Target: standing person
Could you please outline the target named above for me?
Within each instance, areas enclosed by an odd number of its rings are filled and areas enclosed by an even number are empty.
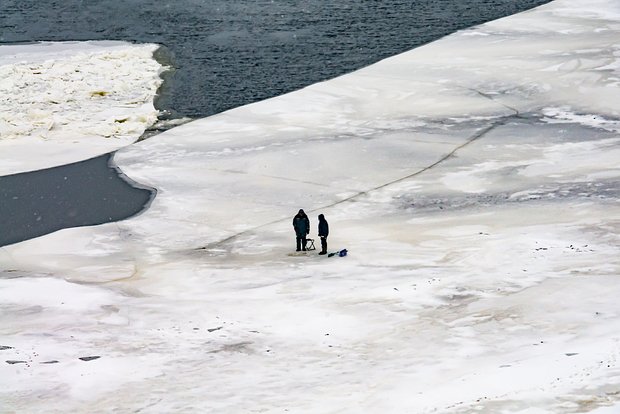
[[[327,239],[329,232],[329,226],[323,214],[318,215],[319,222],[318,225],[318,234],[321,240],[321,251],[318,255],[323,255],[327,253]]]
[[[309,233],[310,227],[309,219],[303,210],[304,209],[300,209],[298,213],[293,220],[293,225],[296,235],[296,241],[297,245],[296,251],[306,251],[306,237]]]

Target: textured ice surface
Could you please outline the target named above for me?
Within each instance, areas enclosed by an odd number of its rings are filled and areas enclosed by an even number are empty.
[[[130,177],[160,190],[150,209],[136,218],[90,228],[70,229],[0,249],[0,343],[2,360],[0,378],[2,402],[15,411],[274,412],[317,413],[607,413],[618,407],[620,391],[620,283],[620,164],[619,110],[620,6],[616,1],[558,0],[537,9],[467,30],[356,72],[292,93],[181,126],[121,150],[115,159]],[[314,236],[318,212],[330,222],[330,251],[347,247],[348,257],[288,256],[295,244],[290,220],[299,207],[309,212]]]
[[[158,113],[153,106],[153,99],[161,82],[160,73],[163,69],[152,57],[157,45],[134,45],[122,42],[61,42],[20,45],[0,45],[0,175],[46,168],[86,159],[112,151],[136,141],[147,127],[156,122]]]

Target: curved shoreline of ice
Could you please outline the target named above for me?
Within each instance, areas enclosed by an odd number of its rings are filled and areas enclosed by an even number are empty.
[[[4,358],[24,363],[0,366],[1,397],[16,410],[133,411],[352,413],[524,413],[609,412],[620,404],[620,324],[618,307],[620,263],[620,131],[620,6],[613,0],[556,0],[548,5],[464,31],[348,75],[178,127],[119,151],[116,160],[126,174],[160,190],[151,208],[137,218],[90,228],[69,229],[0,249],[0,323]],[[318,212],[330,221],[330,249],[349,248],[347,258],[287,257],[294,243],[290,219],[300,206],[310,212],[313,236]],[[85,364],[79,357],[90,355],[102,357]]]
[[[139,45],[113,41],[89,41],[84,42],[44,42],[32,44],[0,45],[0,176],[52,167],[88,159],[117,149],[135,142],[147,128],[157,121],[158,112],[152,104],[162,80],[159,76],[164,69],[152,56],[158,46],[153,44]]]

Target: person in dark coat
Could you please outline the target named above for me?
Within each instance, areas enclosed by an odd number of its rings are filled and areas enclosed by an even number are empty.
[[[327,239],[329,232],[329,226],[323,214],[318,215],[319,222],[318,225],[318,235],[321,240],[321,250],[320,255],[323,255],[327,253]]]
[[[310,227],[309,219],[303,210],[304,209],[300,209],[298,213],[293,220],[293,225],[296,235],[296,240],[297,246],[296,251],[306,251],[306,237],[309,233]]]

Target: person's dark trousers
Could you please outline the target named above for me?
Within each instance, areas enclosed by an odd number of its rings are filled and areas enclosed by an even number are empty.
[[[307,241],[305,236],[301,237],[297,236],[299,237],[296,238],[297,246],[296,250],[298,251],[303,250],[301,251],[306,251],[306,245]]]
[[[321,253],[323,254],[327,253],[327,237],[321,237]]]

